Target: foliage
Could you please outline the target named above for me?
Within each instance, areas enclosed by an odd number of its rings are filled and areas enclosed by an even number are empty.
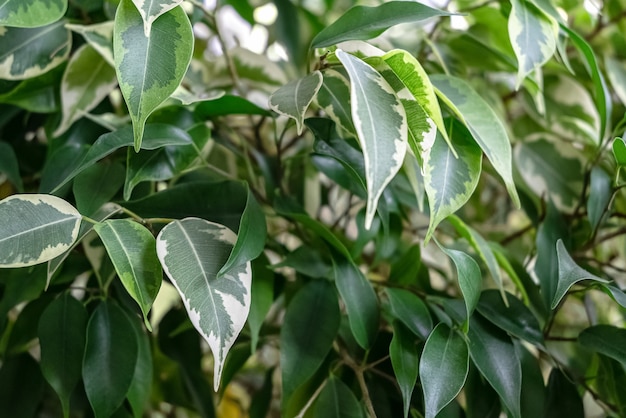
[[[360,417],[483,417],[626,416],[625,193],[626,1],[580,2],[565,0],[457,0],[438,4],[402,1],[356,3],[352,0],[299,1],[95,0],[6,0],[0,3],[0,398],[0,411],[11,417],[45,416]]]

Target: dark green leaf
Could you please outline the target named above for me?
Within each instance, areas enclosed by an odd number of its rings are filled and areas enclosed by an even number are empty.
[[[3,416],[10,417],[16,417],[33,418],[37,416],[37,412],[44,392],[44,381],[38,364],[28,353],[24,353],[17,356],[5,358],[0,371],[0,410]]]
[[[309,418],[363,418],[362,408],[354,394],[341,380],[334,376],[331,376],[326,383],[318,397],[312,405],[310,413],[306,415]]]
[[[91,216],[97,212],[105,203],[110,202],[122,186],[124,182],[125,175],[124,168],[121,164],[108,161],[103,161],[88,168],[74,178],[73,191],[75,197],[77,210],[86,216]]]
[[[137,353],[137,360],[131,385],[128,391],[127,398],[133,412],[134,418],[141,418],[146,410],[151,393],[153,376],[153,362],[152,349],[148,335],[144,330],[138,317],[127,313],[130,324],[134,331],[134,336],[137,341],[138,350]]]
[[[395,318],[401,322],[418,337],[425,341],[431,333],[433,326],[432,320],[428,309],[423,301],[415,294],[407,290],[395,288],[387,288],[386,291],[389,301],[389,311]]]
[[[0,173],[4,173],[19,192],[23,192],[24,190],[21,176],[20,175],[18,163],[16,155],[11,145],[5,142],[0,142]]]
[[[608,174],[602,169],[598,167],[594,167],[591,172],[590,179],[590,192],[587,204],[587,210],[590,222],[593,230],[597,229],[608,206],[612,193],[612,180]]]
[[[521,413],[523,417],[544,418],[546,391],[542,371],[538,359],[522,344],[517,341],[515,345],[517,354],[520,360],[522,371],[521,404]]]
[[[402,394],[404,409],[404,418],[408,417],[409,409],[414,388],[416,384],[419,370],[419,354],[417,345],[413,334],[409,331],[401,323],[396,321],[394,324],[394,331],[392,340],[389,349],[389,353],[393,369]]]
[[[547,387],[547,395],[545,413],[544,417],[555,418],[585,418],[585,413],[582,399],[576,386],[563,374],[561,370],[554,368],[550,374]]]
[[[609,325],[596,325],[583,330],[580,334],[578,338],[581,345],[614,359],[626,366],[626,329],[616,327]]]
[[[267,268],[269,261],[266,256],[263,254],[252,262],[252,276],[251,299],[250,312],[248,318],[248,324],[250,328],[251,336],[251,348],[252,352],[256,352],[259,337],[259,333],[274,300],[274,274],[271,270]]]
[[[252,115],[271,116],[270,112],[239,96],[230,95],[226,95],[214,100],[209,100],[198,104],[195,109],[194,115],[200,119],[205,119],[233,114],[246,115]]]

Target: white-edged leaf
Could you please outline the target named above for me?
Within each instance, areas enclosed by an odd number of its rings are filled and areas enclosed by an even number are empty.
[[[88,43],[113,67],[116,65],[113,57],[113,39],[114,21],[107,21],[98,24],[88,25],[66,24],[66,28],[67,28],[76,33],[81,34]]]
[[[150,36],[152,24],[158,17],[182,3],[182,0],[133,0],[133,2],[137,8],[144,22],[144,32],[146,37]]]
[[[73,123],[95,107],[114,89],[117,84],[115,69],[93,48],[88,44],[80,47],[72,56],[64,73],[61,85],[62,120],[59,126],[54,132],[54,136],[59,136],[69,128]]]
[[[319,107],[323,109],[327,116],[334,121],[337,127],[350,135],[356,135],[356,131],[353,124],[351,113],[350,90],[349,82],[342,74],[335,70],[331,69],[326,69],[323,74],[323,82],[316,96],[316,102]]]
[[[37,27],[46,25],[55,22],[63,17],[67,9],[68,4],[68,0],[2,0],[0,3],[0,26],[27,27]]]
[[[546,14],[526,0],[511,0],[512,6],[508,21],[508,27],[509,37],[518,61],[517,87],[519,88],[524,78],[532,71],[539,68],[549,60],[555,53],[559,28],[558,23],[552,16]]]
[[[338,49],[335,53],[349,74],[351,87],[352,117],[364,156],[365,164],[367,189],[368,193],[365,222],[365,228],[369,229],[373,221],[379,199],[385,188],[402,166],[407,147],[408,130],[405,110],[392,88],[379,73],[363,61]]]
[[[236,241],[236,235],[225,226],[197,218],[188,218],[172,222],[163,228],[157,237],[157,254],[165,272],[179,292],[192,323],[207,342],[214,355],[214,388],[217,392],[226,356],[244,325],[249,312],[251,300],[251,267],[249,262],[226,272],[222,278],[217,279],[217,273],[227,260]]]
[[[64,26],[64,22],[60,20],[49,25],[33,28],[24,28],[6,27],[2,29],[2,36],[0,36],[0,79],[21,80],[36,77],[63,63],[69,55],[71,47],[71,33]]]
[[[117,274],[128,293],[138,304],[143,314],[145,324],[148,330],[152,329],[148,318],[148,314],[157,295],[162,281],[162,271],[156,253],[155,239],[150,231],[135,221],[128,219],[117,219],[106,221],[95,225],[94,229],[101,239],[114,266]]]
[[[145,34],[141,16],[131,0],[122,0],[117,10],[115,21],[113,43],[115,66],[121,91],[127,104],[134,128],[134,145],[136,152],[140,149],[146,120],[151,113],[174,92],[179,85],[190,63],[193,45],[193,35],[191,25],[185,12],[178,6],[165,13],[157,20],[153,22],[149,38]]]
[[[82,216],[74,207],[62,199],[51,195],[39,194],[11,195],[0,202],[0,268],[9,268],[30,266],[48,261],[58,256],[71,247],[77,238]]]
[[[503,180],[515,206],[520,207],[520,203],[512,175],[512,158],[511,145],[505,127],[494,111],[489,105],[469,84],[458,78],[445,75],[434,75],[430,77],[438,95],[459,117],[468,127],[472,135]]]
[[[269,107],[276,112],[295,120],[297,128],[298,135],[302,134],[304,116],[313,99],[322,85],[323,78],[320,71],[316,71],[306,76],[291,82],[281,87],[272,94],[269,99]]]

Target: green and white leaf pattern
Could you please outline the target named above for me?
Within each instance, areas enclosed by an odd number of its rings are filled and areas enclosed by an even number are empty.
[[[0,79],[20,80],[38,76],[63,63],[69,55],[71,47],[71,32],[65,28],[63,21],[58,21],[49,25],[35,28],[16,28],[10,27],[0,28]]]
[[[327,116],[334,121],[337,127],[349,135],[356,135],[356,131],[353,124],[351,113],[350,90],[349,82],[342,74],[335,70],[331,69],[326,69],[323,75],[323,82],[316,96],[316,102],[319,107],[323,109]]]
[[[106,22],[90,25],[65,24],[67,28],[74,32],[81,34],[88,43],[113,67],[115,66],[115,61],[113,55],[113,39],[114,21],[108,21]]]
[[[216,278],[218,272],[227,260],[236,241],[236,235],[225,226],[197,218],[188,218],[172,222],[163,228],[157,237],[157,254],[165,272],[179,292],[192,323],[207,342],[214,355],[214,390],[218,389],[226,356],[245,323],[249,312],[251,300],[251,267],[249,263],[231,269],[220,278]]]
[[[150,37],[151,28],[152,24],[158,17],[182,3],[182,0],[133,0],[133,2],[137,8],[144,22],[144,32],[146,37]]]
[[[62,18],[66,11],[68,4],[68,0],[0,0],[0,26],[7,26],[28,28],[48,25]]]
[[[82,217],[76,209],[64,200],[54,196],[41,194],[24,194],[10,196],[0,202],[0,219],[4,220],[0,224],[0,268],[10,268],[31,266],[51,260],[68,250],[77,238]]]
[[[559,28],[558,23],[554,18],[546,14],[526,0],[511,0],[512,7],[508,22],[509,37],[518,61],[517,87],[519,87],[526,76],[534,70],[539,68],[549,60],[555,53]]]
[[[466,124],[476,141],[492,164],[494,168],[502,178],[515,205],[520,208],[520,203],[512,175],[512,156],[511,145],[505,127],[495,112],[483,98],[467,83],[459,78],[443,75],[434,75],[430,77],[438,95],[459,117]]]
[[[347,70],[350,77],[351,89],[352,117],[364,156],[365,164],[367,189],[368,193],[365,222],[365,228],[369,229],[373,221],[379,199],[385,188],[402,166],[407,147],[408,128],[406,114],[401,102],[385,79],[369,65],[359,59],[340,50],[336,50],[337,56]]]
[[[146,120],[151,113],[174,92],[179,85],[190,63],[193,45],[193,35],[189,19],[180,6],[169,11],[155,21],[149,37],[144,35],[142,18],[130,0],[122,0],[116,13],[113,43],[117,77],[133,123],[134,133],[134,145],[136,152],[140,149]]]
[[[298,135],[302,134],[304,116],[313,99],[322,85],[323,77],[318,70],[306,76],[291,82],[281,87],[270,96],[269,101],[269,107],[276,112],[295,120],[297,128]]]
[[[77,120],[96,106],[114,89],[117,84],[115,69],[105,61],[103,57],[90,45],[86,44],[80,47],[71,58],[66,69],[62,80],[61,89],[62,112],[63,116],[61,123],[54,133],[56,137],[64,132]]]

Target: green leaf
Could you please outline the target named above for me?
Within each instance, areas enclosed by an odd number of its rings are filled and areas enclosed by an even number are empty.
[[[605,57],[605,69],[610,83],[622,104],[626,104],[626,69],[623,64],[619,61],[609,56]]]
[[[354,394],[345,383],[333,375],[327,381],[324,387],[311,407],[311,412],[305,416],[312,418],[326,418],[330,417],[337,418],[363,418],[362,406],[356,398]]]
[[[3,26],[33,28],[46,25],[55,22],[63,17],[67,9],[68,4],[68,0],[2,0],[0,3],[0,25]]]
[[[76,202],[76,206],[80,213],[90,217],[114,197],[123,184],[125,176],[125,171],[122,164],[109,161],[103,161],[103,162],[95,164],[85,170],[76,177],[73,184],[73,191]]]
[[[613,153],[616,161],[619,166],[626,166],[626,143],[623,138],[618,137],[614,139],[612,145]]]
[[[464,252],[457,250],[445,248],[438,243],[440,249],[452,259],[456,267],[459,286],[461,290],[465,303],[466,309],[466,316],[467,320],[465,329],[466,333],[469,325],[469,319],[477,305],[480,297],[482,284],[482,277],[479,266],[473,258]]]
[[[420,379],[424,390],[425,410],[425,418],[433,418],[458,395],[465,383],[469,370],[469,348],[463,337],[443,323],[439,323],[432,332],[425,344],[420,361],[419,368]]]
[[[33,28],[17,28],[7,27],[3,29],[3,33],[0,37],[0,79],[17,80],[30,78],[40,75],[63,63],[69,55],[71,47],[71,33],[64,26],[64,22],[60,20],[49,25]]]
[[[609,283],[609,281],[601,278],[590,273],[577,265],[568,252],[560,238],[556,244],[556,248],[558,260],[558,282],[556,290],[551,302],[551,309],[556,309],[562,299],[573,285],[583,280],[590,280],[597,281],[601,283]]]
[[[130,0],[122,0],[116,12],[113,42],[115,65],[120,87],[133,122],[135,151],[140,151],[145,123],[149,115],[177,89],[185,73],[192,57],[193,35],[189,20],[182,8],[178,6],[165,13],[157,20],[153,22],[149,37],[145,35],[141,16]]]
[[[148,317],[149,312],[161,286],[162,272],[157,256],[155,239],[150,231],[135,221],[128,219],[115,219],[94,225],[95,230],[103,242],[108,254],[123,285],[130,295],[138,304],[143,314],[145,323],[148,330],[152,330]]]
[[[482,152],[475,142],[461,130],[458,135],[454,132],[451,137],[458,156],[453,155],[453,151],[439,135],[429,152],[425,153],[423,174],[425,183],[425,190],[428,197],[430,212],[429,228],[426,234],[425,241],[429,240],[439,223],[462,207],[469,199],[473,193],[478,183],[482,168]],[[459,128],[464,129],[461,125]]]
[[[82,374],[87,397],[97,418],[110,416],[123,402],[130,388],[134,374],[137,360],[138,348],[133,328],[123,310],[112,299],[101,302],[92,314],[87,326],[87,336],[83,362]]]
[[[58,66],[43,74],[18,82],[13,88],[0,95],[0,103],[12,104],[23,109],[36,113],[52,113],[57,112],[60,108],[60,95],[58,86],[60,82],[64,68],[63,66]]]
[[[200,119],[206,119],[215,117],[235,114],[240,115],[252,115],[271,116],[270,112],[239,96],[229,95],[224,95],[215,99],[203,101],[197,105],[193,115]]]
[[[80,47],[72,56],[64,73],[61,85],[62,119],[59,126],[52,135],[58,136],[65,132],[75,121],[90,111],[109,95],[117,84],[116,74],[114,68],[106,62],[98,52],[87,44]]]
[[[582,418],[586,417],[583,401],[576,385],[558,368],[553,368],[549,376],[547,388],[546,406],[544,414],[545,417],[568,418]]]
[[[352,122],[350,94],[350,85],[348,80],[340,73],[332,69],[326,69],[323,74],[323,82],[318,91],[315,99],[318,106],[323,109],[326,115],[335,122],[337,128],[342,130],[343,133],[350,135],[356,135],[356,130]]]
[[[218,273],[218,278],[226,274],[232,269],[239,267],[258,257],[264,250],[267,233],[267,226],[264,212],[254,196],[251,190],[246,183],[247,195],[246,205],[241,217],[237,235],[237,240],[228,259]]]
[[[182,3],[182,0],[133,0],[133,2],[137,8],[144,22],[144,32],[146,37],[150,37],[152,24],[157,19],[162,15]]]
[[[197,218],[188,218],[168,224],[163,228],[157,237],[157,254],[165,272],[180,294],[192,324],[208,343],[214,357],[214,390],[218,389],[226,355],[232,346],[245,323],[250,309],[251,267],[249,262],[229,271],[221,278],[217,278],[217,273],[226,262],[237,239],[236,235],[225,226]]]
[[[389,308],[390,312],[394,317],[405,325],[412,332],[423,340],[427,339],[431,332],[433,327],[432,319],[428,310],[425,304],[420,298],[410,291],[398,288],[387,288],[386,291],[389,301]]]
[[[411,400],[414,388],[417,381],[419,366],[419,355],[418,348],[413,335],[400,322],[394,322],[393,327],[394,330],[392,340],[389,349],[389,353],[393,369],[402,394],[404,409],[404,418],[408,417]]]
[[[114,21],[108,21],[96,24],[90,25],[65,24],[67,28],[76,33],[81,34],[84,38],[105,60],[108,63],[113,67],[115,66],[115,61],[113,57],[113,39]]]
[[[399,1],[390,1],[376,7],[358,6],[352,7],[338,19],[318,33],[312,41],[312,48],[320,48],[334,45],[343,41],[354,40],[365,40],[373,38],[381,34],[392,26],[403,23],[415,22],[438,16],[448,16],[450,13],[434,9],[419,3]]]
[[[320,366],[331,349],[335,337],[338,331],[340,322],[340,313],[337,297],[332,285],[324,280],[313,280],[300,289],[293,298],[287,308],[280,336],[280,359],[283,387],[283,406],[286,405],[294,391],[313,375]]]
[[[595,167],[591,170],[589,196],[587,203],[587,209],[589,220],[594,231],[597,229],[609,204],[613,190],[612,189],[612,181],[609,175],[600,167]]]
[[[0,173],[5,174],[11,183],[15,186],[18,191],[22,193],[24,190],[22,179],[19,170],[18,160],[12,146],[6,142],[0,142]]]
[[[623,395],[623,389],[626,385],[626,372],[623,366],[618,362],[600,354],[597,375],[595,381],[595,386],[600,397],[615,406],[615,410],[618,416],[626,416],[626,400]]]
[[[527,349],[523,343],[514,340],[516,350],[521,366],[522,371],[521,406],[521,413],[523,417],[547,417],[544,415],[545,407],[546,389],[541,365],[534,353]]]
[[[0,201],[0,218],[11,222],[2,222],[0,226],[0,268],[9,268],[30,266],[48,261],[63,253],[70,248],[77,238],[82,217],[76,209],[65,201],[55,196],[39,194],[24,194],[11,196]]]
[[[151,394],[153,375],[153,362],[152,349],[149,336],[144,330],[137,316],[127,314],[130,324],[134,331],[134,335],[138,345],[137,360],[131,385],[128,392],[127,397],[135,418],[141,418],[144,414]]]
[[[619,361],[622,365],[626,366],[626,329],[621,328],[610,325],[595,325],[584,330],[579,334],[578,339],[580,344],[594,351]]]
[[[559,30],[558,23],[553,17],[544,13],[530,2],[525,0],[511,0],[512,6],[508,21],[508,27],[509,37],[518,62],[517,87],[519,87],[526,76],[546,63],[554,55]]]
[[[286,116],[295,120],[297,128],[298,135],[302,134],[304,117],[307,110],[320,88],[323,80],[322,74],[318,71],[314,72],[302,78],[293,81],[281,87],[272,94],[269,99],[269,105],[271,109],[280,114]]]
[[[253,354],[256,351],[258,343],[260,330],[271,307],[274,300],[274,274],[268,267],[269,261],[265,255],[261,254],[259,257],[252,261],[252,272],[251,299],[250,312],[248,318],[248,324],[250,328],[251,350]]]
[[[509,336],[481,317],[474,315],[471,319],[470,329],[468,334],[470,354],[473,361],[481,373],[500,396],[505,406],[514,418],[520,418],[520,402],[522,378],[520,362],[517,356],[514,344]]]
[[[41,316],[38,328],[38,335],[41,353],[41,369],[44,377],[60,398],[64,416],[68,418],[70,410],[70,397],[81,376],[83,354],[85,346],[88,315],[82,304],[66,292],[52,302],[48,306]]]
[[[407,146],[407,119],[403,106],[391,87],[380,74],[367,64],[359,59],[340,50],[336,50],[336,55],[346,69],[350,77],[351,89],[352,117],[364,156],[367,188],[368,192],[365,222],[365,228],[370,229],[375,214],[379,199],[385,188],[402,166]]]
[[[379,311],[378,300],[371,284],[355,264],[351,260],[338,256],[333,258],[333,274],[336,286],[345,305],[351,330],[358,344],[365,349],[369,349],[372,345],[375,339],[379,325]]]
[[[502,178],[515,206],[520,207],[519,199],[512,176],[512,158],[511,147],[505,127],[494,111],[484,99],[468,84],[459,78],[443,75],[434,75],[430,77],[438,95],[459,117],[467,126],[476,141],[492,164],[495,170]]]
[[[0,370],[0,409],[3,415],[10,417],[34,417],[38,415],[44,392],[44,380],[40,371],[39,365],[29,353],[23,353],[15,356],[9,356],[3,360],[2,368]]]

